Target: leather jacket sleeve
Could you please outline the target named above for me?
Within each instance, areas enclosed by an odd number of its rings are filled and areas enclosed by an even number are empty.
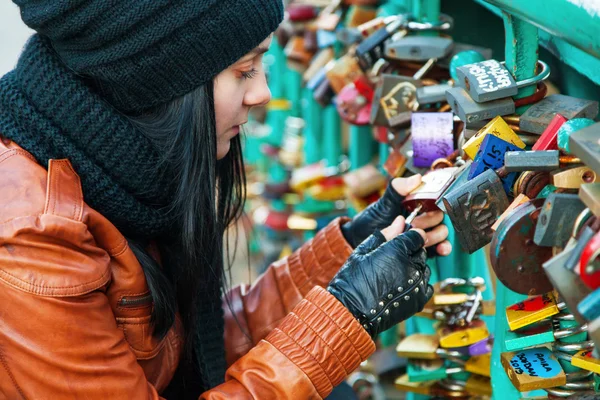
[[[348,311],[330,294],[324,289],[317,286],[312,289],[266,338],[232,365],[227,371],[225,383],[203,394],[200,399],[320,399],[325,397],[369,356],[375,351],[375,345],[367,333]]]
[[[149,383],[125,337],[128,333],[118,327],[106,294],[111,279],[110,256],[97,246],[84,223],[49,214],[18,218],[0,225],[0,300],[2,316],[0,334],[0,393],[12,399],[160,399],[157,389]],[[307,399],[324,397],[376,349],[367,333],[341,304],[322,287],[314,287],[269,334],[228,369],[225,383],[201,395],[203,399],[259,398],[264,399]],[[308,281],[298,291],[304,295]],[[166,339],[165,346],[173,345]]]
[[[290,256],[272,264],[257,280],[252,286],[242,285],[235,287],[224,297],[223,304],[225,315],[225,343],[228,366],[232,364],[269,334],[278,324],[307,294],[315,286],[326,287],[337,272],[346,261],[353,250],[344,238],[341,231],[341,225],[347,222],[348,218],[337,218]]]

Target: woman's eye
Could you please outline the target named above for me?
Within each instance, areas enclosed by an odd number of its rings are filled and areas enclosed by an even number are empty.
[[[258,72],[259,71],[255,68],[253,68],[249,71],[245,71],[241,72],[242,77],[245,79],[251,79],[255,77]]]

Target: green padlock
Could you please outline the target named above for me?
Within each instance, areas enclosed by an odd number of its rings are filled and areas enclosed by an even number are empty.
[[[407,371],[410,382],[420,382],[434,380],[439,380],[447,378],[451,374],[459,373],[464,371],[464,368],[460,367],[448,367],[444,360],[411,360],[408,364]]]
[[[505,337],[505,344],[508,351],[518,351],[547,344],[586,331],[586,326],[572,321],[572,325],[564,328],[557,326],[557,322],[550,320],[545,320],[538,323],[526,327],[517,331],[507,331]]]

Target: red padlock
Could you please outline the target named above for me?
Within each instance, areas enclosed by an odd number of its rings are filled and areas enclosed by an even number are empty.
[[[290,4],[286,10],[290,21],[297,22],[302,22],[309,21],[316,18],[318,15],[318,10],[314,7],[309,5],[297,4]]]
[[[580,258],[580,276],[585,285],[592,289],[597,289],[600,285],[600,270],[591,273],[586,271],[588,267],[600,254],[600,232],[597,232],[592,238],[585,247]]]
[[[565,117],[557,113],[540,137],[533,146],[532,149],[534,151],[551,150],[558,150],[557,137],[559,128],[568,120]]]

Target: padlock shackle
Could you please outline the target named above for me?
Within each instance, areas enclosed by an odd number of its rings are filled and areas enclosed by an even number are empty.
[[[537,74],[534,77],[519,81],[516,82],[518,89],[536,84],[547,79],[550,74],[550,67],[544,62],[538,59],[538,65],[541,65],[541,71]],[[505,61],[499,62],[505,67]]]

